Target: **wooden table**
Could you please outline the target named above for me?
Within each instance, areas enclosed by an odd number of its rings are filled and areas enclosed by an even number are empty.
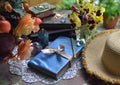
[[[87,73],[83,67],[81,70],[79,70],[76,76],[77,77],[72,78],[74,79],[65,80],[61,80],[57,83],[53,85],[113,85],[109,83],[105,83],[104,81],[100,80],[93,76],[88,74]],[[0,85],[45,85],[40,83],[41,82],[33,83],[29,84],[31,83],[27,83],[21,80],[21,77],[16,75],[12,75],[9,71],[9,66],[6,64],[2,62],[0,62]]]
[[[87,74],[87,73],[83,67],[81,70],[79,70],[75,78],[68,80],[62,80],[60,81],[56,84],[54,85],[113,85],[109,83],[107,83],[105,82],[99,79],[98,79],[95,77],[91,75]],[[20,76],[15,75],[11,75],[9,71],[9,66],[1,61],[0,62],[0,85],[44,85],[39,82],[40,83],[31,83],[33,84],[26,83],[23,81],[22,81]],[[105,30],[102,25],[101,23],[98,27],[98,31],[100,31]],[[120,26],[119,21],[116,27],[117,28]]]

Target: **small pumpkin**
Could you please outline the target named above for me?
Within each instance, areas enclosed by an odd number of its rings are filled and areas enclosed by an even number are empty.
[[[11,25],[9,21],[7,20],[2,16],[0,16],[0,33],[9,33],[11,29]]]

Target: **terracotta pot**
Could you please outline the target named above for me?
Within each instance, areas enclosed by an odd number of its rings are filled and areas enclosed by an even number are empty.
[[[107,22],[107,20],[109,16],[104,16],[103,21],[103,26],[107,29],[111,29],[115,28],[116,25],[119,17],[117,16],[116,15],[113,20],[112,17],[110,20],[112,21]]]

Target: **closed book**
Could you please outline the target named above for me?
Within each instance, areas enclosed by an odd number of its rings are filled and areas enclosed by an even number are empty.
[[[68,14],[71,13],[71,10],[56,10],[54,11],[55,15],[54,16],[48,17],[43,19],[41,24],[40,27],[41,28],[43,28],[48,31],[54,31],[64,29],[73,29],[74,27],[74,26],[70,20],[68,18]]]
[[[35,6],[30,7],[30,12],[33,16],[38,17],[42,19],[46,17],[55,15],[54,11],[55,7],[55,6],[48,3],[42,3],[44,4],[39,4]]]
[[[81,52],[83,47],[84,47],[84,44],[80,45],[82,46],[77,46],[76,43],[75,39],[74,42],[74,49],[75,53],[77,56],[77,58],[74,58],[73,46],[72,46],[73,44],[71,42],[71,38],[63,36],[61,36],[57,38],[50,44],[49,43],[49,47],[52,47],[53,49],[57,49],[59,45],[64,45],[64,50],[62,52],[66,54],[71,56],[71,60],[68,59],[59,54],[55,53],[57,52],[53,53],[47,53],[47,54],[42,52],[42,51],[39,53],[28,62],[28,66],[31,68],[36,69],[34,70],[41,72],[39,73],[43,73],[53,78],[57,79],[64,74],[66,70],[70,67],[73,62],[74,64],[74,60],[77,59]]]

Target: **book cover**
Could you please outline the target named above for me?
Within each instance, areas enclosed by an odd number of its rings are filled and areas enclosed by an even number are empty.
[[[73,63],[74,61],[73,55],[74,55],[72,47],[71,38],[63,36],[61,36],[59,37],[52,42],[49,46],[55,49],[57,49],[60,44],[64,45],[64,50],[61,52],[65,52],[64,53],[71,56],[72,57],[71,60],[68,59],[64,57],[63,56],[56,53],[50,53],[46,54],[42,52],[38,53],[38,55],[37,55],[31,59],[28,63],[28,65],[29,67],[34,69],[47,75],[51,77],[56,79],[60,77],[70,66],[71,62]],[[76,45],[76,41],[74,40],[75,55],[76,53],[78,57],[79,56],[81,51],[84,46],[84,44],[80,46],[78,46]]]

